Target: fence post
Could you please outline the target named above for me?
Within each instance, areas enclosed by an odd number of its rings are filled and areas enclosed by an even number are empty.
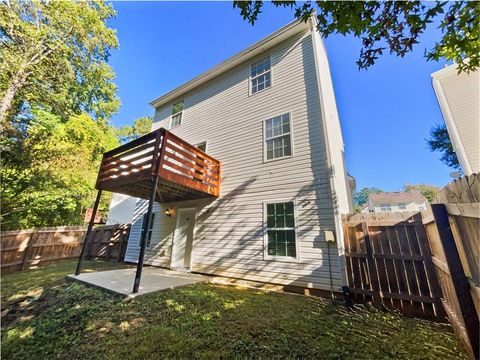
[[[455,293],[460,307],[465,327],[475,359],[479,359],[479,321],[471,294],[470,289],[470,285],[463,269],[460,258],[450,226],[447,210],[445,204],[431,204],[433,214],[438,231],[440,240],[443,247],[448,267],[451,275]]]
[[[373,291],[372,300],[373,300],[373,304],[376,308],[381,309],[382,307],[382,300],[380,294],[380,289],[377,276],[376,264],[373,255],[372,247],[367,223],[363,222],[362,225],[362,229],[364,237],[368,270],[370,279],[370,283]]]
[[[27,244],[27,246],[25,249],[25,250],[21,266],[21,270],[23,271],[24,270],[28,267],[29,259],[31,252],[31,250],[38,237],[38,230],[34,230]]]

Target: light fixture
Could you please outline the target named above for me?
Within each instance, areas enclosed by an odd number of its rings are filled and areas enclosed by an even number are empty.
[[[172,210],[167,208],[165,211],[165,215],[168,217],[171,217],[173,213],[173,212]]]

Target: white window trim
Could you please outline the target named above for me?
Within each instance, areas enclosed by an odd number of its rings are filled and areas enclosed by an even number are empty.
[[[185,107],[183,107],[182,111],[170,115],[169,128],[169,130],[175,128],[176,128],[182,125],[184,120]],[[180,114],[180,113],[182,114],[180,124],[173,126],[172,122],[174,116]],[[176,104],[180,102],[183,102],[183,106],[185,106],[185,104],[184,100],[181,100],[174,103],[172,103],[171,108],[173,111],[173,106]]]
[[[294,146],[293,125],[292,112],[283,112],[285,113],[278,114],[270,117],[264,120],[263,121],[263,162],[265,163],[282,160],[292,158],[294,155]],[[266,143],[267,139],[266,134],[266,121],[279,116],[286,115],[284,114],[289,114],[290,128],[290,133],[291,151],[291,155],[279,157],[277,158],[267,159],[267,148]],[[283,134],[278,136],[278,137],[285,136],[285,134]],[[269,140],[273,138],[268,139]]]
[[[263,201],[263,224],[264,256],[264,260],[268,261],[289,262],[300,262],[300,250],[298,232],[298,221],[297,204],[296,199],[276,199],[276,200]],[[267,222],[267,204],[285,203],[292,202],[294,209],[294,224],[296,253],[296,257],[284,256],[276,256],[268,255],[268,245]]]
[[[390,204],[379,204],[380,210],[383,212],[391,212],[392,210],[392,205]],[[384,208],[388,209],[390,210],[384,210]]]
[[[152,227],[151,234],[152,234],[150,242],[150,244],[148,244],[147,238],[146,241],[146,249],[150,249],[152,247],[152,243],[154,238],[155,222],[156,218],[157,220],[158,212],[152,212],[152,220],[153,220],[151,225]],[[141,215],[140,222],[140,234],[138,242],[138,248],[141,248],[141,236],[142,238],[144,220],[143,219],[146,214],[147,216],[147,213],[145,213]],[[148,237],[148,232],[147,235]]]
[[[271,54],[267,56],[263,57],[249,64],[249,69],[248,67],[249,73],[249,96],[253,96],[257,94],[261,93],[273,87],[274,83],[273,82],[273,67]],[[254,93],[252,91],[252,73],[251,71],[252,65],[260,61],[267,59],[267,57],[270,61],[270,86],[258,91]]]

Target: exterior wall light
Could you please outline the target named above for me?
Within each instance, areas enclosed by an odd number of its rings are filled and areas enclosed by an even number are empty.
[[[172,209],[168,209],[168,207],[165,211],[165,215],[170,218],[173,214],[174,216],[174,210]]]

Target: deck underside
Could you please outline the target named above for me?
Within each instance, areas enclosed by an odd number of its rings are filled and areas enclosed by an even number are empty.
[[[192,189],[188,187],[173,183],[161,178],[159,178],[155,199],[156,202],[163,203],[200,199],[208,197],[214,198],[214,196],[209,196],[203,192]],[[152,183],[152,179],[148,179],[148,178],[113,187],[104,186],[102,190],[118,193],[144,199],[149,200]]]

